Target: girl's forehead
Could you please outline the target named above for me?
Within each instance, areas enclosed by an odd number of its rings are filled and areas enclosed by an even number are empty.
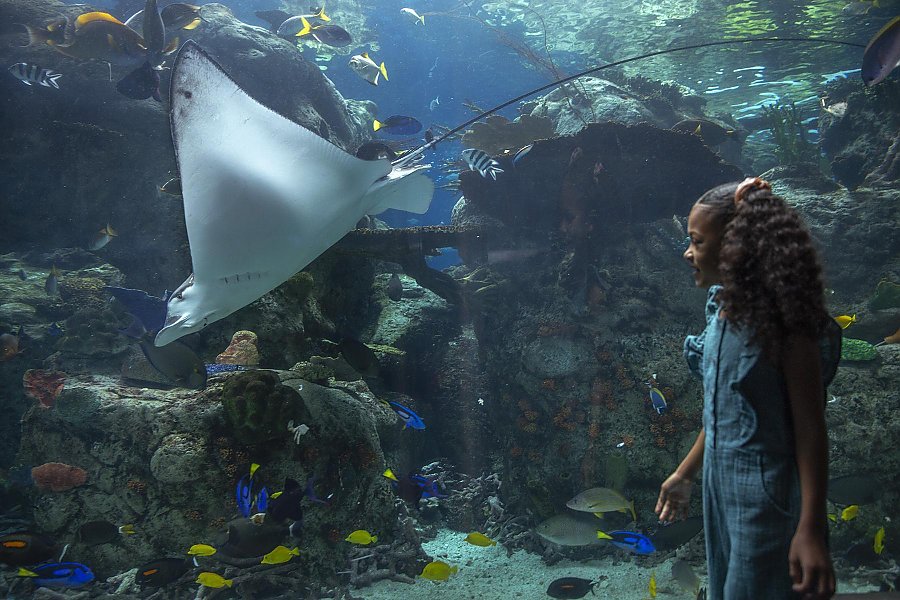
[[[714,212],[709,206],[698,203],[694,204],[688,216],[688,223],[690,228],[708,230],[716,227],[716,221],[714,217]]]

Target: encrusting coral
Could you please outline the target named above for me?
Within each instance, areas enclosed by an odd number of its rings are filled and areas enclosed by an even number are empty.
[[[35,485],[39,489],[45,491],[57,492],[66,491],[85,484],[87,479],[87,472],[81,468],[63,463],[55,462],[49,462],[31,469],[31,475]]]
[[[55,404],[57,398],[63,389],[66,377],[66,374],[60,371],[51,371],[39,369],[28,369],[23,376],[23,384],[26,394],[37,401],[39,406],[44,409],[52,408]]]

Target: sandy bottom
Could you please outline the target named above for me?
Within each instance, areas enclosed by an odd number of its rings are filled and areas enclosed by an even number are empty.
[[[448,530],[441,530],[436,539],[422,545],[430,555],[460,569],[445,582],[432,582],[420,578],[415,585],[383,581],[370,587],[352,591],[354,596],[372,600],[396,600],[438,598],[442,600],[547,600],[546,589],[553,580],[563,577],[577,577],[589,579],[607,578],[595,587],[596,598],[615,600],[642,600],[650,598],[648,587],[651,573],[655,573],[657,585],[657,597],[665,600],[694,599],[694,595],[682,589],[671,577],[672,557],[651,568],[639,567],[625,553],[618,557],[606,556],[602,559],[578,562],[562,561],[552,566],[543,565],[539,556],[519,551],[508,557],[506,550],[499,546],[484,548],[473,546],[464,541],[465,534]],[[841,581],[839,587],[842,593],[867,591],[877,589],[865,584]],[[705,572],[698,571],[698,575],[705,584]]]
[[[552,566],[545,565],[537,555],[519,551],[508,557],[506,550],[499,546],[484,548],[471,545],[464,541],[465,533],[442,530],[436,539],[423,544],[423,548],[434,558],[459,567],[459,572],[443,582],[431,582],[420,578],[415,585],[383,581],[370,587],[353,591],[354,596],[375,600],[396,600],[438,597],[442,600],[499,600],[522,599],[547,600],[546,589],[553,580],[563,577],[577,577],[589,579],[607,578],[595,587],[596,597],[620,600],[639,600],[650,597],[648,588],[651,572],[656,574],[657,598],[695,598],[692,594],[682,591],[670,576],[673,558],[648,569],[637,566],[624,553],[618,562],[612,557],[582,562],[562,561]]]

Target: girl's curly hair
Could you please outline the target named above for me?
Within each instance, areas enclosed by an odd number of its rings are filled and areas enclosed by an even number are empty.
[[[737,204],[734,199],[739,183],[727,183],[708,191],[697,202],[712,210],[713,218],[724,228],[719,259],[723,288],[718,298],[730,321],[751,331],[753,340],[777,365],[785,339],[793,333],[818,339],[830,317],[825,306],[822,270],[809,232],[798,214],[782,199],[767,189],[750,189]]]

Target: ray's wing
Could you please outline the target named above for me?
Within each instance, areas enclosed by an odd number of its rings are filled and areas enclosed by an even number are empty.
[[[290,277],[350,230],[364,211],[359,202],[376,181],[392,171],[388,161],[364,161],[350,155],[310,131],[272,111],[249,96],[197,45],[188,41],[176,57],[170,94],[172,131],[182,183],[186,224],[196,282],[210,281],[245,274],[251,275],[270,270]]]

